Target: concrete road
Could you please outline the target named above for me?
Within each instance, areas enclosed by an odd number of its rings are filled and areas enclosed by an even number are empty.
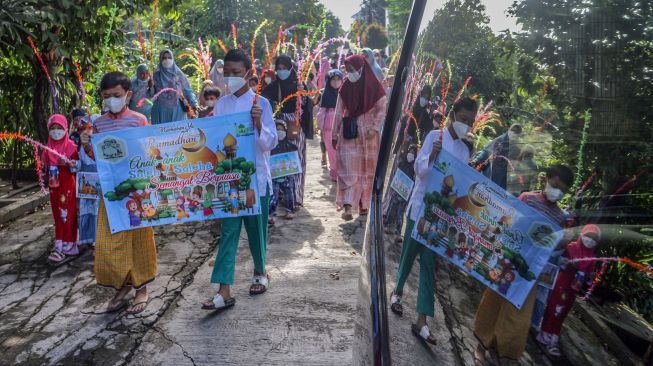
[[[232,290],[237,299],[235,307],[220,314],[200,310],[200,301],[213,295],[218,288],[209,282],[219,229],[217,221],[161,227],[156,230],[159,270],[158,278],[149,287],[151,300],[146,311],[136,316],[103,313],[113,291],[95,285],[90,254],[56,269],[45,263],[54,235],[49,207],[13,222],[0,231],[0,364],[37,365],[45,364],[146,365],[296,365],[348,365],[352,363],[353,321],[356,304],[360,257],[359,252],[365,223],[361,218],[345,224],[341,221],[334,207],[334,187],[320,166],[320,154],[318,141],[309,141],[309,159],[305,206],[291,222],[278,217],[276,226],[270,230],[268,269],[272,277],[270,289],[266,294],[251,298],[248,292],[253,266],[243,231],[237,259],[236,282]]]

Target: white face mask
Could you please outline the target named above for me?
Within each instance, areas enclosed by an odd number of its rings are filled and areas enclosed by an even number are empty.
[[[173,65],[173,60],[171,59],[164,59],[162,62],[162,66],[165,68],[171,68]]]
[[[147,82],[151,79],[148,77],[144,79],[140,79],[141,82]]]
[[[591,238],[587,236],[582,236],[581,239],[583,244],[586,248],[591,249],[597,246],[598,244],[598,242]]]
[[[427,105],[428,101],[426,98],[422,97],[419,98],[419,103],[421,107],[425,107]]]
[[[284,131],[278,130],[277,133],[279,142],[280,141],[281,141],[285,139],[286,137],[286,131]]]
[[[270,84],[272,80],[272,78],[270,77],[265,77],[264,79],[266,84]]]
[[[126,94],[125,96],[121,98],[115,97],[105,98],[104,101],[105,107],[107,107],[112,113],[116,114],[122,111],[126,103]]]
[[[54,129],[49,131],[49,135],[53,140],[58,141],[62,139],[65,135],[65,131],[62,129]]]
[[[208,107],[214,107],[216,103],[216,100],[206,100],[205,103]]]
[[[223,70],[225,70],[221,67],[220,67],[216,69],[217,73],[222,74],[223,74]]]
[[[339,89],[341,87],[342,83],[343,82],[339,80],[337,81],[333,81],[330,83],[333,88],[335,89]]]
[[[350,82],[354,83],[358,81],[361,77],[362,67],[361,70],[353,72],[348,73],[348,78]]]
[[[471,127],[466,124],[462,122],[457,121],[453,123],[453,127],[455,132],[459,139],[465,137],[466,135],[469,131]]]
[[[406,158],[407,160],[407,162],[412,163],[415,159],[415,154],[413,153],[408,153]]]
[[[243,77],[225,77],[225,81],[227,85],[229,90],[232,94],[240,90],[247,82]]]
[[[560,200],[564,195],[563,191],[559,189],[552,187],[547,181],[544,192],[548,201],[552,202],[556,202]]]

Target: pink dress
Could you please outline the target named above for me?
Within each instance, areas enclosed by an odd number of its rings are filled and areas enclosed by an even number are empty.
[[[325,144],[327,152],[329,170],[331,179],[335,181],[337,180],[337,172],[336,151],[332,145],[333,129],[334,128],[335,108],[325,108],[323,107],[319,109],[317,116],[318,122],[318,127],[322,132],[323,140]]]
[[[351,205],[354,210],[361,208],[369,209],[373,181],[378,155],[381,125],[385,117],[387,101],[387,97],[383,96],[375,103],[374,107],[364,114],[359,116],[357,120],[358,126],[358,138],[348,140],[342,137],[342,118],[349,115],[339,96],[336,108],[334,123],[335,140],[337,139],[336,159],[337,169],[337,182],[336,205],[339,210],[346,205]],[[372,135],[368,136],[368,131],[373,131]]]

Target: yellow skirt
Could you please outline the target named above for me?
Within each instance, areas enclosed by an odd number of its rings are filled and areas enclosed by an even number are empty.
[[[108,286],[119,289],[127,285],[139,288],[155,279],[157,267],[156,251],[153,228],[149,227],[111,234],[105,207],[101,198],[98,214],[94,265],[96,281],[99,285]]]
[[[485,348],[495,348],[500,357],[505,357],[516,360],[520,359],[526,347],[536,295],[536,285],[529,294],[522,309],[518,309],[513,305],[496,293],[486,288],[476,313],[474,323],[474,332]]]

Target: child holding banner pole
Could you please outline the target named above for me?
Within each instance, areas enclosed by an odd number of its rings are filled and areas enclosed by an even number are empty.
[[[267,224],[272,183],[269,165],[270,152],[277,144],[278,138],[270,104],[268,100],[255,94],[248,85],[248,81],[254,73],[250,57],[241,49],[231,49],[224,57],[224,74],[227,87],[227,95],[218,100],[213,111],[215,116],[241,112],[251,111],[252,121],[255,129],[256,151],[256,171],[261,211],[260,215],[230,218],[222,220],[220,241],[216,260],[210,282],[219,284],[219,291],[214,297],[202,302],[202,310],[219,310],[231,307],[235,304],[235,298],[231,297],[230,288],[234,281],[236,256],[241,229],[244,224],[255,269],[249,292],[253,295],[265,293],[269,285],[269,277],[265,268],[267,245]]]
[[[426,137],[422,147],[415,160],[415,183],[407,210],[407,222],[397,275],[397,283],[391,297],[391,310],[398,315],[403,315],[402,297],[403,287],[410,273],[414,262],[418,254],[420,255],[420,265],[419,284],[416,308],[418,315],[416,323],[412,325],[412,332],[426,342],[436,345],[436,337],[431,333],[427,324],[427,316],[434,317],[434,309],[435,253],[429,248],[421,244],[411,237],[415,222],[427,188],[428,176],[441,150],[444,149],[466,164],[469,160],[471,155],[469,140],[474,137],[469,132],[476,116],[477,107],[475,101],[469,98],[463,98],[454,104],[450,117],[454,122],[445,127],[442,133],[438,130],[431,131]]]
[[[537,290],[535,285],[530,292],[522,308],[518,309],[512,304],[490,289],[485,290],[475,316],[474,325],[474,333],[480,342],[475,353],[476,362],[482,364],[486,362],[486,351],[489,351],[490,357],[495,364],[520,359],[526,347]],[[520,200],[547,217],[562,228],[567,220],[567,214],[558,206],[558,202],[571,187],[574,176],[572,171],[564,165],[552,165],[546,171],[546,186],[544,191],[525,192],[518,196]]]
[[[149,300],[146,285],[155,279],[157,264],[156,251],[153,228],[149,227],[120,232],[112,234],[108,222],[108,214],[104,204],[104,200],[100,200],[96,237],[95,258],[94,268],[97,283],[102,286],[113,287],[118,291],[108,305],[108,312],[116,312],[128,304],[126,297],[133,287],[136,291],[135,297],[127,309],[127,313],[134,314],[142,312],[146,307]],[[120,72],[111,72],[104,75],[100,84],[100,93],[109,111],[95,120],[94,127],[94,132],[108,132],[149,125],[146,117],[139,113],[132,111],[127,107],[126,102],[131,96],[131,81],[128,76]],[[94,159],[93,152],[91,148],[91,134],[85,130],[80,137],[84,149]]]

